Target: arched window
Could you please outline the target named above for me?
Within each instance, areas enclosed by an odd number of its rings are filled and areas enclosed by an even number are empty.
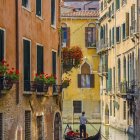
[[[70,28],[66,26],[68,25],[64,23],[62,23],[61,26],[61,37],[62,43],[62,47],[70,46]]]
[[[94,75],[90,73],[90,66],[86,61],[81,67],[81,74],[78,74],[78,88],[93,88],[94,86]]]

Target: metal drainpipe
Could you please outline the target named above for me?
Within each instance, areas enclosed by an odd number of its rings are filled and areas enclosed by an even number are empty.
[[[18,18],[19,20],[18,15],[18,0],[15,0],[15,29],[16,37],[15,35],[16,39],[16,69],[19,70],[19,25]],[[16,85],[16,104],[20,103],[19,102],[19,81]]]

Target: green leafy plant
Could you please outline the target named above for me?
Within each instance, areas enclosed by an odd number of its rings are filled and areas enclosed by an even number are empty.
[[[8,70],[9,64],[6,64],[8,63],[4,60],[3,59],[0,63],[0,76],[4,76]]]
[[[13,81],[18,81],[19,79],[19,74],[18,70],[14,70],[14,68],[11,69],[13,70],[11,70],[5,74],[5,78]]]
[[[36,74],[34,81],[38,83],[45,84],[47,83],[46,74],[42,73],[40,74]]]
[[[49,85],[52,85],[56,83],[56,76],[51,75],[46,77],[47,81],[48,86]]]

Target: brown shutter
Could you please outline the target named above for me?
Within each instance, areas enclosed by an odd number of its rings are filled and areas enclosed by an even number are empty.
[[[31,140],[31,111],[25,111],[25,140]]]
[[[85,27],[85,47],[88,47],[88,27]]]
[[[94,88],[95,86],[95,79],[94,81],[95,77],[94,79],[94,74],[90,74],[90,88]]]
[[[67,27],[67,41],[66,46],[69,47],[70,47],[70,27]]]
[[[81,88],[81,74],[78,74],[78,88]]]
[[[129,13],[126,13],[126,37],[130,36],[129,35]]]

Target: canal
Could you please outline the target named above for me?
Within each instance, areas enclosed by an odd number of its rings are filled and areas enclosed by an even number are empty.
[[[123,132],[108,126],[101,125],[101,132],[104,137],[102,137],[102,140],[133,140],[135,139],[131,136],[127,134],[126,134]],[[90,136],[96,134],[100,127],[100,124],[91,124],[93,125],[87,124],[87,132]],[[73,125],[70,126],[74,129],[73,130],[79,129],[79,125],[77,124],[75,124]],[[63,134],[66,127],[66,124],[63,124],[63,132],[62,130]]]

